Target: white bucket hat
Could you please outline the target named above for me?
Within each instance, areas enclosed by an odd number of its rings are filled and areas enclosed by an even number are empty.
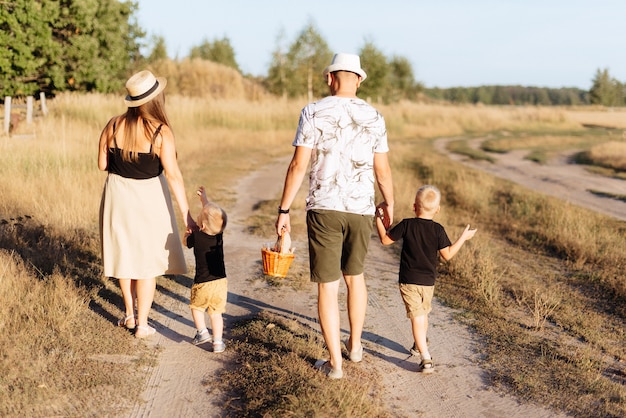
[[[357,55],[345,53],[338,53],[334,55],[334,56],[330,65],[326,67],[323,73],[324,77],[329,73],[337,71],[346,71],[355,73],[361,76],[363,82],[367,77],[366,72],[361,68],[360,61],[360,57]]]
[[[163,77],[155,77],[148,69],[137,73],[130,77],[126,83],[125,87],[126,87],[128,94],[125,99],[126,107],[138,107],[148,102],[157,96],[167,86],[167,80]]]

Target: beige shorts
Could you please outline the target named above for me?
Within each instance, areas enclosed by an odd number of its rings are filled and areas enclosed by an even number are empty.
[[[209,315],[217,313],[224,313],[225,311],[227,299],[227,278],[196,284],[194,283],[191,289],[190,304],[190,308],[196,310],[206,311]]]
[[[434,293],[434,286],[426,286],[411,284],[404,284],[400,283],[399,287],[403,302],[404,302],[408,318],[426,315],[432,311],[432,301]]]

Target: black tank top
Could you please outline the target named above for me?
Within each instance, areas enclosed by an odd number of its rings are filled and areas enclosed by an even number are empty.
[[[122,158],[122,150],[118,148],[115,138],[114,139],[115,148],[108,148],[108,172],[119,175],[123,177],[137,179],[147,179],[159,176],[164,171],[159,157],[151,154],[153,146],[151,143],[150,152],[146,153],[138,153],[138,157],[137,161],[124,161]],[[153,144],[163,125],[160,125],[155,132],[152,139]],[[115,123],[114,128],[115,131]]]

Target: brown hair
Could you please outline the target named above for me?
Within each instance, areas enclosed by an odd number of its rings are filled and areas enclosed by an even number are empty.
[[[122,159],[125,161],[137,161],[138,157],[138,150],[143,139],[147,139],[152,143],[151,152],[153,157],[156,155],[155,144],[157,130],[161,125],[165,125],[171,128],[165,110],[165,99],[163,91],[153,99],[137,107],[129,107],[126,112],[121,118],[125,123],[124,132],[125,144],[122,150]],[[136,135],[139,118],[141,118],[145,134],[145,138],[141,138]],[[116,132],[112,133],[115,137]]]

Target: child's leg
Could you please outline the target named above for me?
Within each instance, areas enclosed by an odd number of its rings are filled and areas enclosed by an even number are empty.
[[[218,342],[222,341],[223,337],[223,329],[224,325],[222,313],[214,313],[209,315],[212,329],[213,337],[213,342]]]
[[[431,359],[426,340],[428,325],[428,317],[426,313],[422,315],[416,316],[411,317],[412,331],[414,338],[416,346],[422,358],[427,360]]]
[[[205,311],[201,309],[191,308],[192,315],[197,331],[195,336],[191,342],[195,345],[199,345],[213,340],[209,331],[206,327],[205,318]]]
[[[205,312],[197,309],[192,308],[191,311],[193,320],[197,330],[201,331],[207,328],[206,326],[205,317]]]

